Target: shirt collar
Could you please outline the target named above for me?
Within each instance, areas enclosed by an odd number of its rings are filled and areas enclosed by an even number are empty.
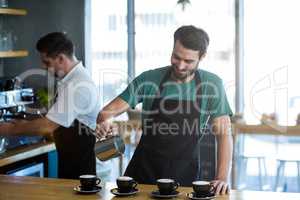
[[[76,71],[81,67],[83,67],[82,63],[81,61],[77,63],[71,70],[72,71],[69,71],[60,81],[59,79],[59,84],[61,84],[65,83],[72,78]]]

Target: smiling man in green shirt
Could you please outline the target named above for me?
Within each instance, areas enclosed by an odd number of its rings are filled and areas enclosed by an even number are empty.
[[[144,72],[132,81],[124,92],[111,102],[99,113],[97,121],[97,136],[102,137],[111,134],[114,125],[111,122],[111,118],[125,111],[130,108],[134,108],[139,103],[143,103],[143,109],[142,122],[143,134],[135,152],[126,170],[125,175],[133,177],[137,182],[147,184],[155,184],[156,180],[160,178],[171,178],[176,180],[183,186],[191,186],[192,182],[200,179],[200,164],[201,160],[199,154],[200,149],[199,144],[203,135],[203,131],[210,123],[212,132],[216,135],[218,152],[217,171],[215,179],[211,181],[215,188],[215,194],[224,194],[229,192],[229,185],[228,181],[231,168],[232,152],[232,139],[230,129],[231,126],[229,117],[232,113],[228,103],[221,79],[217,76],[211,73],[197,68],[199,63],[206,55],[207,48],[209,43],[209,38],[207,34],[204,30],[191,26],[183,26],[176,30],[174,34],[174,46],[171,58],[171,66],[156,69]]]

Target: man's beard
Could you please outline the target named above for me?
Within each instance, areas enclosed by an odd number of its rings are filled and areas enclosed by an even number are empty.
[[[193,75],[194,75],[198,68],[197,66],[195,69],[191,70],[186,73],[181,75],[176,73],[176,66],[172,65],[172,74],[175,79],[180,81],[184,81],[185,80],[189,77]]]

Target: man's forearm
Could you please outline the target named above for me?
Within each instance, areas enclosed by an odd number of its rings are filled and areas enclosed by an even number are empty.
[[[103,108],[101,112],[99,113],[97,121],[98,122],[104,121],[111,118],[116,116],[126,111],[129,107],[128,103],[126,102],[122,99],[118,97],[113,100],[113,101]]]
[[[217,170],[216,179],[225,180],[223,181],[228,181],[229,176],[231,171],[232,160],[232,156],[233,146],[232,138],[231,134],[225,134],[227,135],[217,136],[218,138],[219,136],[218,143],[218,153]]]
[[[232,162],[233,144],[231,129],[231,125],[229,116],[222,116],[215,119],[214,118],[213,127],[213,131],[216,136],[217,140],[217,148],[218,152],[217,159],[218,157],[217,164],[217,170],[216,179],[222,180],[227,182],[230,174]]]

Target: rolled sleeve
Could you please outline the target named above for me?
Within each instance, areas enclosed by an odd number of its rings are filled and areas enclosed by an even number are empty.
[[[122,99],[129,104],[131,108],[133,108],[139,103],[143,101],[144,91],[145,76],[145,72],[144,72],[133,80],[128,86],[119,96]]]
[[[230,107],[223,84],[222,80],[221,79],[217,79],[212,85],[214,86],[211,89],[211,96],[212,98],[210,100],[210,114],[212,119],[216,118],[217,117],[226,115],[231,116],[233,114]]]

